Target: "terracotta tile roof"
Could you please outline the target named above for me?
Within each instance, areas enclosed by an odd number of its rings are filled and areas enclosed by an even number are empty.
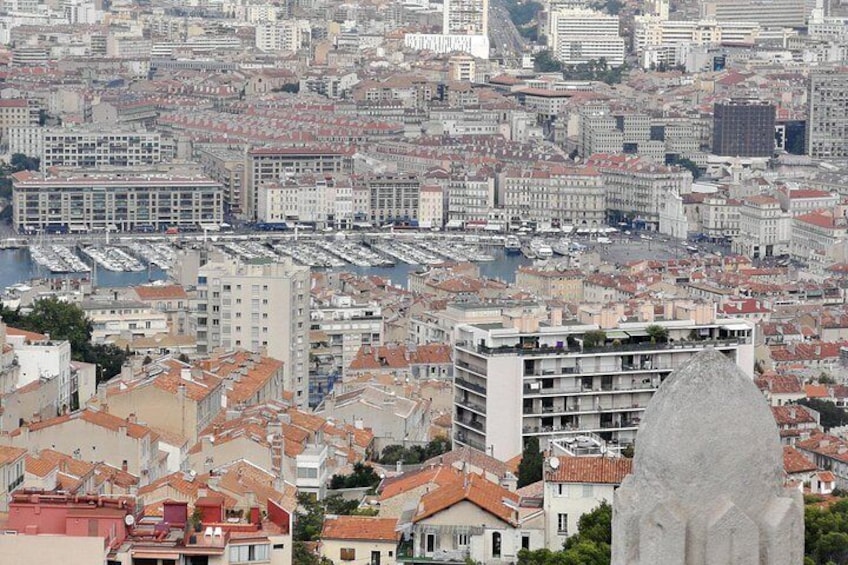
[[[230,405],[240,404],[249,400],[260,390],[283,368],[283,362],[269,357],[263,357],[244,351],[238,351],[200,362],[199,366],[210,372],[227,379],[227,400]],[[232,378],[226,378],[230,375],[238,375]]]
[[[183,287],[179,285],[144,285],[133,288],[139,300],[146,301],[171,300],[186,300],[188,297]]]
[[[27,450],[23,448],[19,448],[10,446],[6,446],[0,445],[0,465],[5,465],[14,461],[26,454]]]
[[[817,467],[812,461],[792,446],[783,446],[783,457],[784,471],[788,474],[792,474],[810,472],[816,471]]]
[[[773,406],[771,407],[776,423],[781,426],[804,424],[815,424],[816,420],[804,405],[785,405],[783,406]]]
[[[431,484],[433,485],[444,486],[461,478],[461,473],[452,467],[444,466],[427,467],[416,471],[408,472],[396,477],[385,479],[381,485],[380,500],[386,500],[415,489],[422,486]]]
[[[829,394],[826,385],[810,384],[805,384],[804,387],[805,393],[807,398],[825,398],[829,397]]]
[[[510,466],[505,463],[478,450],[465,446],[452,450],[442,455],[434,457],[424,463],[428,465],[437,465],[441,464],[454,466],[456,468],[460,468],[465,462],[473,467],[491,474],[499,478],[505,477],[508,473],[512,472]]]
[[[774,394],[803,394],[800,378],[792,375],[775,375],[764,375],[757,378],[755,382],[761,390],[770,392]]]
[[[324,521],[321,539],[380,541],[395,542],[398,538],[398,532],[395,531],[397,520],[393,518],[384,518],[360,516],[327,516]]]
[[[146,426],[128,421],[119,417],[103,412],[91,410],[85,410],[72,414],[60,416],[39,422],[29,424],[29,432],[35,432],[47,428],[64,424],[73,420],[81,420],[87,423],[117,432],[121,427],[125,427],[128,436],[135,439],[139,439],[149,434],[152,439],[158,439],[158,435]],[[19,428],[12,432],[12,435],[18,435],[22,432]]]
[[[832,472],[828,471],[823,471],[818,473],[817,472],[817,477],[820,481],[825,482],[835,482],[835,476]]]
[[[47,335],[38,333],[7,326],[6,331],[7,336],[22,336],[28,341],[42,341],[47,339]]]
[[[243,502],[247,500],[249,492],[253,494],[258,504],[263,507],[267,506],[267,501],[271,500],[288,510],[294,510],[297,504],[296,487],[287,483],[283,483],[283,492],[277,490],[274,486],[276,478],[268,472],[243,459],[226,466],[225,470],[218,469],[218,473],[223,473],[218,481],[216,488],[227,492],[238,498]]]
[[[586,457],[571,457],[564,456],[558,457],[559,463],[557,469],[547,469],[545,480],[552,482],[575,483],[613,484],[620,484],[626,475],[630,474],[632,470],[632,459],[626,458]]]
[[[422,496],[413,522],[418,522],[445,510],[462,501],[468,501],[503,521],[515,525],[517,519],[518,495],[477,475],[469,473],[448,484]],[[504,501],[509,501],[512,505],[507,505]]]
[[[171,358],[167,358],[155,361],[143,367],[140,372],[135,373],[130,379],[125,380],[119,377],[110,381],[107,390],[107,396],[129,394],[149,386],[153,386],[168,393],[175,394],[184,386],[185,396],[194,401],[201,401],[217,390],[222,385],[222,379],[212,373]]]

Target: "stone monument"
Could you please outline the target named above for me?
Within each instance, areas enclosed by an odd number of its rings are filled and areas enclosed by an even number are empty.
[[[627,477],[614,495],[612,565],[802,565],[804,541],[803,502],[800,491],[784,487],[782,453],[777,427],[766,401],[751,380],[733,362],[716,350],[706,350],[672,373],[651,400],[638,431],[633,474]]]

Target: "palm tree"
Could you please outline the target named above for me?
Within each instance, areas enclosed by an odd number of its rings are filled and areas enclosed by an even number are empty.
[[[664,343],[668,341],[668,330],[664,327],[656,324],[652,324],[646,328],[646,332],[651,339],[651,343]]]

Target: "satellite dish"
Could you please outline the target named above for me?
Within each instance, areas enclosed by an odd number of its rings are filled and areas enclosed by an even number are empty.
[[[558,468],[560,463],[558,458],[556,457],[551,457],[549,460],[549,466],[554,470]]]
[[[131,527],[135,524],[135,519],[133,515],[129,514],[127,514],[124,519],[125,524],[127,527]]]

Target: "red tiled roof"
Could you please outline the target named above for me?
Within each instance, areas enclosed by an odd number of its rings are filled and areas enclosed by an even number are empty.
[[[792,474],[808,472],[812,472],[816,470],[816,465],[794,447],[788,446],[783,446],[783,453],[784,471],[788,474]]]
[[[546,480],[553,482],[574,483],[620,484],[626,475],[630,474],[632,470],[632,459],[626,458],[586,457],[566,457],[558,457],[559,464],[556,469],[549,469],[546,474]]]
[[[395,542],[398,538],[398,534],[395,530],[398,521],[393,518],[384,518],[361,516],[340,515],[342,516],[327,516],[324,521],[321,539],[380,541]]]
[[[445,510],[462,501],[468,501],[503,521],[512,524],[516,524],[516,511],[511,505],[507,505],[504,501],[509,501],[517,507],[520,496],[475,474],[468,474],[448,484],[424,495],[420,501],[418,511],[412,522],[418,522]]]

